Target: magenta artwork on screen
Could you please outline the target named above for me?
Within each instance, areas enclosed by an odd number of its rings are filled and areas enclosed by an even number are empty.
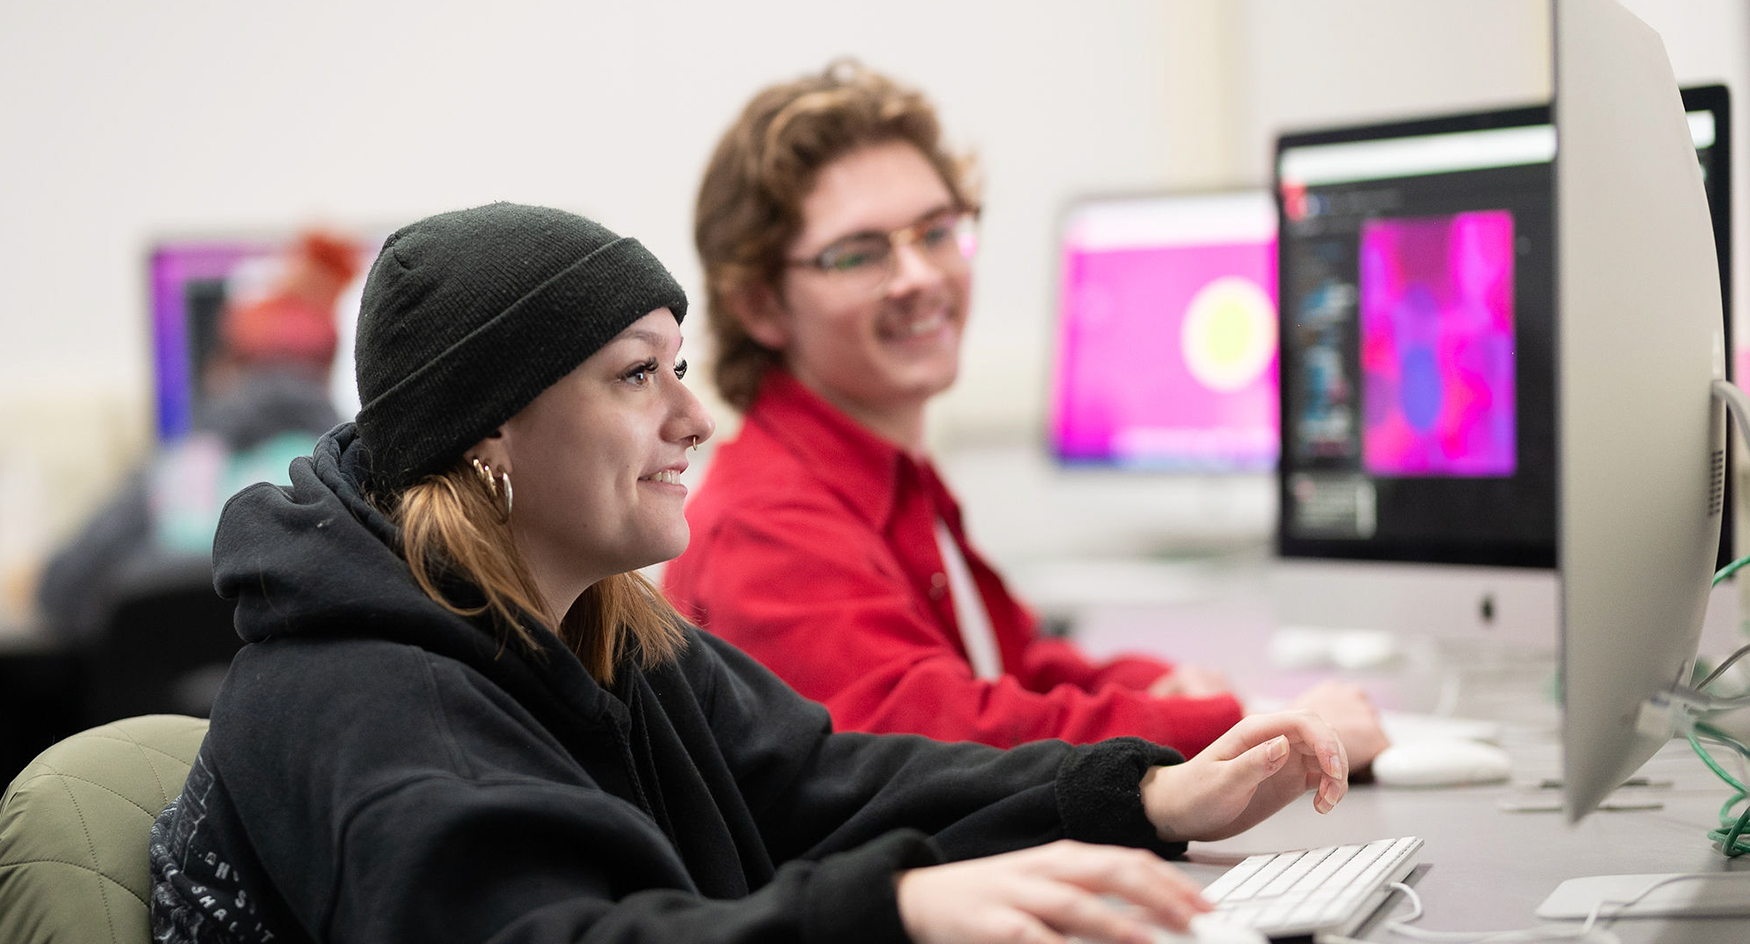
[[[1277,355],[1275,329],[1274,239],[1259,238],[1225,243],[1092,248],[1065,247],[1052,424],[1054,447],[1064,459],[1190,470],[1269,470],[1277,452]]]
[[[1364,469],[1375,476],[1511,476],[1517,468],[1514,321],[1514,219],[1508,210],[1487,210],[1445,216],[1371,220],[1362,226],[1359,283]]]

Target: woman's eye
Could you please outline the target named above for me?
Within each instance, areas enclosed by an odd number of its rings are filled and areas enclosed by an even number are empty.
[[[629,382],[641,386],[648,383],[658,368],[657,361],[653,358],[631,369],[624,377]]]
[[[677,379],[684,379],[687,373],[689,366],[688,361],[681,359],[675,365],[674,372]]]

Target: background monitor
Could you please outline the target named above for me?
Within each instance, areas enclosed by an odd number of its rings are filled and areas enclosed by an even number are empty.
[[[1723,410],[1712,398],[1713,381],[1725,378],[1729,351],[1724,330],[1718,212],[1711,214],[1702,172],[1688,147],[1697,122],[1685,112],[1659,35],[1612,2],[1555,3],[1557,152],[1555,164],[1558,284],[1556,331],[1564,777],[1567,818],[1578,820],[1668,741],[1674,732],[1663,696],[1689,686],[1718,547],[1727,475]],[[1713,132],[1724,141],[1730,128],[1723,107],[1714,114]]]
[[[1048,439],[1052,453],[1063,463],[1178,472],[1269,472],[1277,452],[1275,214],[1270,197],[1263,190],[1090,198],[1075,202],[1063,216],[1059,238],[1061,275]]]
[[[286,249],[294,243],[295,233],[279,237],[175,239],[156,242],[149,251],[148,270],[151,329],[150,348],[153,370],[155,429],[160,442],[178,439],[192,429],[195,413],[207,396],[203,367],[215,348],[219,317],[228,299],[266,293],[283,270]],[[358,278],[342,293],[335,310],[339,344],[331,373],[330,395],[340,416],[351,419],[359,407],[352,369],[352,345],[363,275],[383,237],[365,241]]]
[[[1282,556],[1550,568],[1556,564],[1556,408],[1553,336],[1556,265],[1551,171],[1557,135],[1543,106],[1287,135],[1278,141],[1282,363],[1279,551]],[[1726,271],[1730,191],[1725,88],[1714,86],[1685,92],[1688,127],[1713,211],[1721,272]],[[1609,204],[1611,195],[1598,191],[1591,199]]]
[[[272,263],[283,244],[267,239],[165,241],[154,246],[149,255],[151,334],[155,403],[156,432],[160,441],[176,440],[191,430],[196,406],[206,398],[202,367],[214,349],[219,318],[234,276]]]

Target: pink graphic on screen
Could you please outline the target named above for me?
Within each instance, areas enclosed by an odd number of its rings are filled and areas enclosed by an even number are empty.
[[[1055,450],[1061,459],[1187,470],[1268,470],[1278,451],[1274,239],[1234,243],[1089,249],[1069,245],[1065,251],[1051,431]]]
[[[1514,223],[1510,211],[1491,210],[1436,217],[1375,220],[1363,224],[1360,251],[1360,332],[1364,422],[1363,463],[1368,473],[1384,476],[1510,476],[1516,468],[1514,301]]]

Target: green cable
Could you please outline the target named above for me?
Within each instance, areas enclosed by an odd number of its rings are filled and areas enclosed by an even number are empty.
[[[1720,778],[1740,793],[1750,795],[1750,789],[1740,783],[1710,756],[1694,734],[1689,734],[1688,740],[1693,749],[1706,765]]]
[[[1721,581],[1735,573],[1750,563],[1750,555],[1735,560],[1718,570],[1714,576],[1712,585],[1717,586]]]
[[[1724,730],[1705,721],[1697,720],[1694,724],[1695,729],[1711,739],[1732,749],[1747,759],[1750,759],[1750,747],[1741,743]]]
[[[1750,789],[1740,783],[1720,766],[1702,746],[1692,730],[1686,736],[1693,750],[1714,773],[1734,788],[1735,792],[1721,808],[1719,815],[1720,827],[1709,831],[1707,836],[1717,844],[1724,855],[1730,858],[1750,852],[1750,840],[1743,836],[1750,827],[1750,804],[1741,815],[1733,817],[1730,811],[1738,803],[1750,798]],[[1750,758],[1750,749],[1714,726],[1698,721],[1694,727],[1710,738],[1735,750],[1746,758]],[[1750,564],[1750,556],[1738,558],[1717,571],[1710,586],[1716,586],[1722,581]]]
[[[1750,851],[1750,839],[1742,835],[1750,824],[1750,806],[1746,806],[1745,812],[1734,819],[1730,812],[1731,807],[1741,800],[1748,798],[1745,794],[1739,793],[1727,801],[1720,811],[1721,827],[1708,831],[1708,837],[1718,844],[1723,854],[1728,857],[1735,857]]]
[[[1750,852],[1750,838],[1743,835],[1750,827],[1750,805],[1741,815],[1734,817],[1730,811],[1738,803],[1750,798],[1750,789],[1728,773],[1705,749],[1693,731],[1685,735],[1693,750],[1716,775],[1734,788],[1735,792],[1721,808],[1719,815],[1720,826],[1707,833],[1708,838],[1717,844],[1725,856],[1734,857]],[[1746,757],[1750,757],[1750,749],[1715,727],[1699,721],[1694,727],[1714,740],[1735,750]]]

